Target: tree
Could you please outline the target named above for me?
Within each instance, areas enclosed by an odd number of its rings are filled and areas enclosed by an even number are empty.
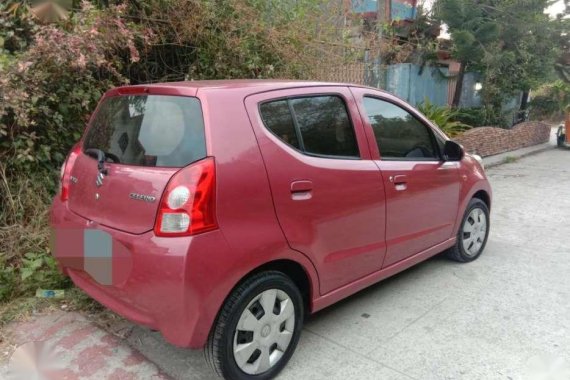
[[[483,7],[473,1],[467,0],[438,0],[434,6],[436,18],[448,26],[454,44],[452,56],[459,61],[460,67],[457,79],[457,83],[452,104],[455,108],[459,105],[464,75],[467,69],[480,66],[485,54],[485,46],[491,42],[497,40],[499,33],[499,24],[489,16]]]
[[[553,87],[556,93],[559,107],[565,114],[564,126],[565,126],[566,141],[570,143],[570,55],[570,0],[565,0],[565,12],[557,17],[557,27],[556,40],[560,53],[556,60],[554,68],[561,80],[553,85]]]
[[[560,54],[557,58],[555,64],[555,69],[559,77],[565,82],[570,83],[570,18],[567,17],[570,15],[570,0],[565,1],[566,8],[564,13],[557,16],[557,31],[556,40]]]
[[[463,74],[467,69],[479,72],[482,76],[482,99],[485,107],[496,116],[500,114],[504,100],[520,91],[528,93],[531,88],[553,77],[554,62],[558,52],[556,37],[557,23],[543,13],[550,0],[530,0],[522,2],[515,0],[496,1],[492,0],[437,0],[435,16],[448,25],[454,45],[453,56],[461,62],[461,68],[453,104],[459,104]]]

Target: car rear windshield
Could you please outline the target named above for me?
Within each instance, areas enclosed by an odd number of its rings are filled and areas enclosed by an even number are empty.
[[[191,97],[152,95],[140,95],[136,96],[119,96],[107,98],[101,105],[93,119],[84,143],[84,151],[91,149],[97,149],[104,152],[108,160],[122,164],[152,167],[156,166],[165,167],[183,167],[206,156],[206,149],[203,117],[199,100]]]

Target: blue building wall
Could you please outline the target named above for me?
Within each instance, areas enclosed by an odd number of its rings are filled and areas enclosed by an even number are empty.
[[[356,13],[376,13],[378,10],[378,0],[352,0],[351,5],[352,3],[352,11]]]
[[[448,68],[437,68],[426,66],[422,68],[418,65],[407,63],[388,66],[386,76],[386,90],[405,100],[413,105],[417,105],[422,102],[426,97],[434,104],[443,106],[448,104],[448,81],[445,76],[448,75]]]
[[[375,14],[380,11],[385,7],[387,2],[389,2],[390,8],[390,20],[396,21],[397,20],[411,20],[416,18],[417,9],[416,4],[417,0],[351,0],[351,4],[352,12],[359,14]]]
[[[415,1],[405,0],[392,0],[390,10],[391,8],[391,20],[411,20],[416,18],[416,12]]]

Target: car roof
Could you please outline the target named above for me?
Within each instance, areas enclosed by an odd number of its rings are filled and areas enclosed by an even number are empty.
[[[266,91],[290,88],[328,86],[345,86],[366,88],[370,88],[379,91],[386,92],[380,89],[362,85],[350,83],[317,81],[281,79],[228,79],[224,80],[207,80],[167,82],[137,85],[128,87],[137,87],[142,86],[152,88],[152,87],[169,88],[182,88],[198,90],[201,89],[246,89]]]
[[[277,90],[297,88],[318,87],[336,86],[341,87],[354,87],[367,88],[385,93],[388,93],[380,89],[356,84],[335,82],[308,81],[300,80],[274,79],[230,79],[228,80],[209,80],[166,82],[134,85],[128,85],[114,88],[108,91],[105,96],[121,95],[142,93],[170,95],[174,95],[197,96],[198,92],[214,92],[232,90],[236,90],[243,96],[247,96],[252,94]]]
[[[295,87],[325,86],[336,85],[347,86],[347,83],[322,82],[316,81],[288,80],[270,79],[231,79],[229,80],[207,80],[191,81],[169,82],[160,83],[145,85],[144,86],[152,87],[156,86],[163,87],[183,87],[199,89],[202,88],[232,89],[243,88],[262,88],[263,90],[276,89]]]

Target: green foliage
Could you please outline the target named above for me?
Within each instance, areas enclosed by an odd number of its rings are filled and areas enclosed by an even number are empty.
[[[6,286],[0,287],[0,302],[25,293],[32,294],[36,289],[41,288],[51,289],[68,288],[70,283],[58,270],[56,260],[47,252],[39,252],[33,253],[29,252],[24,254],[18,266],[4,263],[0,263],[0,278]]]
[[[545,94],[546,95],[536,95],[531,99],[530,105],[531,117],[534,119],[542,119],[561,118],[562,116],[559,110],[559,106],[557,100],[553,96]]]
[[[15,292],[17,286],[18,280],[18,275],[15,268],[11,266],[6,263],[4,258],[0,256],[0,303],[5,300],[10,299]]]
[[[551,90],[554,97],[557,101],[558,107],[558,112],[569,112],[570,102],[570,83],[565,82],[558,80],[552,84]]]
[[[154,38],[145,45],[146,50],[138,63],[131,66],[128,76],[135,82],[195,79],[267,78],[281,77],[298,78],[307,78],[321,60],[325,60],[329,52],[316,49],[316,44],[339,32],[327,22],[338,14],[329,2],[322,0],[276,1],[254,0],[202,1],[172,0],[146,0],[139,9],[133,6],[128,9],[130,15],[138,24],[151,31]]]
[[[466,124],[475,127],[485,126],[506,127],[506,121],[501,114],[495,114],[488,109],[484,107],[470,107],[468,108],[457,108],[455,114],[452,119]]]
[[[564,13],[557,16],[556,21],[555,43],[558,47],[558,51],[559,53],[555,63],[555,70],[560,79],[567,83],[570,83],[570,19],[570,0],[565,0],[565,9]]]
[[[437,106],[430,102],[428,98],[425,98],[423,102],[417,108],[430,120],[439,126],[440,129],[450,137],[456,136],[471,128],[471,126],[456,120],[455,120],[458,114],[458,111],[447,106]]]
[[[28,48],[32,42],[35,34],[39,28],[32,15],[18,2],[12,2],[8,1],[0,5],[0,56],[11,54],[16,54]],[[2,67],[2,62],[0,62],[0,67]]]
[[[566,83],[561,80],[557,80],[557,81],[547,84],[538,89],[533,95],[530,106],[533,118],[562,118],[565,112],[567,112],[570,105],[570,84]]]
[[[438,0],[435,6],[436,14],[436,18],[446,23],[454,43],[453,48],[453,56],[458,60],[467,64],[473,64],[479,62],[484,56],[485,52],[484,45],[496,40],[499,35],[499,26],[496,21],[489,15],[485,8],[481,6],[476,2],[465,0]]]
[[[436,18],[447,24],[454,43],[452,55],[471,71],[479,71],[482,75],[482,85],[481,96],[485,107],[493,114],[500,114],[503,102],[519,91],[526,91],[552,78],[555,60],[559,47],[556,42],[556,36],[560,34],[557,22],[544,13],[549,0],[537,0],[528,2],[483,0],[475,2],[470,0],[437,0],[434,6],[436,10]]]

